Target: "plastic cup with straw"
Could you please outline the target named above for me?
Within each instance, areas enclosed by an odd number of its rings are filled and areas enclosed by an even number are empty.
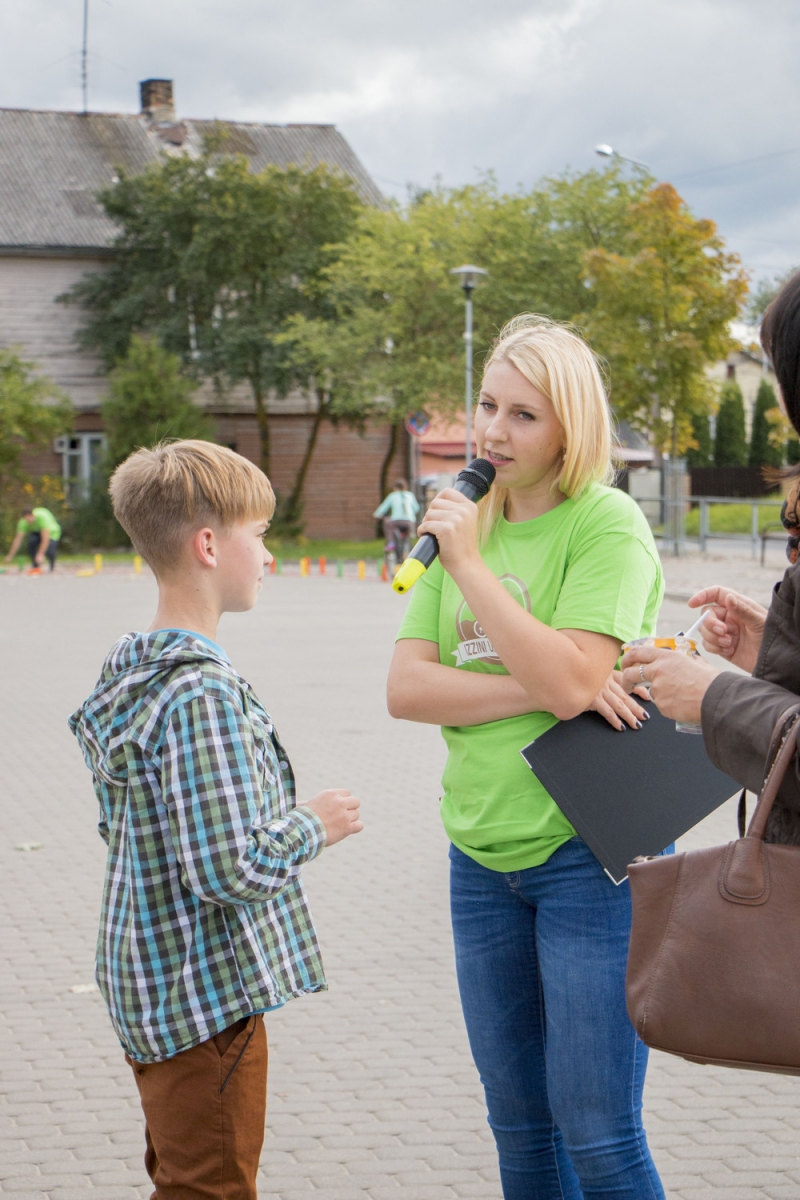
[[[673,650],[688,657],[692,657],[698,654],[698,644],[694,636],[699,630],[709,610],[707,607],[686,632],[680,631],[672,637],[659,637],[651,636],[639,638],[626,643],[622,647],[623,654],[635,646],[651,646],[656,648]],[[702,727],[699,723],[676,721],[676,732],[702,734]]]

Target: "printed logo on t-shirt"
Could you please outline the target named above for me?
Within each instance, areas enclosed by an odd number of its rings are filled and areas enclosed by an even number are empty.
[[[482,661],[503,665],[501,660],[482,627],[475,619],[464,600],[458,610],[456,617],[457,632],[460,640],[456,650],[452,651],[457,667],[473,661]],[[506,574],[498,578],[507,592],[528,612],[532,611],[531,599],[527,588],[523,581],[511,574]]]

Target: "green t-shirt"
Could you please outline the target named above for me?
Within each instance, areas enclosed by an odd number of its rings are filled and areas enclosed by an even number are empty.
[[[59,541],[61,536],[61,527],[51,512],[42,506],[33,509],[32,520],[28,521],[23,517],[17,522],[17,533],[41,532],[47,530],[53,542]]]
[[[620,490],[595,485],[530,522],[510,523],[501,517],[482,552],[482,559],[519,603],[541,621],[556,629],[570,628],[601,633],[624,641],[653,632],[664,589],[660,564],[651,532],[638,505]],[[522,748],[557,723],[552,713],[538,712],[474,726],[442,728],[449,752],[443,779],[442,818],[451,842],[482,865],[505,873],[541,864],[576,832],[520,755]],[[440,662],[461,670],[508,674],[451,578],[437,560],[415,586],[398,637],[432,641],[439,644]]]

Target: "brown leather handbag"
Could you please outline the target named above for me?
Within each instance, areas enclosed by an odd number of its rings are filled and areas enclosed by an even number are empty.
[[[637,1033],[648,1046],[701,1063],[800,1075],[800,846],[764,843],[767,819],[784,776],[797,751],[800,716],[800,704],[784,713],[776,726],[767,762],[766,778],[746,835],[727,845],[637,861],[629,867],[633,920],[627,975],[627,1010]]]

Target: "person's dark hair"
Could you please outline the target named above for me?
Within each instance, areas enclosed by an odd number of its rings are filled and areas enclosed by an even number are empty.
[[[766,310],[761,325],[761,343],[772,363],[780,388],[787,415],[796,431],[800,434],[800,271],[792,275]]]
[[[761,326],[761,343],[772,364],[778,382],[785,411],[796,432],[800,435],[800,270],[789,278],[765,312]],[[768,482],[775,484],[788,479],[793,480],[781,508],[781,520],[788,533],[787,556],[793,565],[800,556],[800,463],[783,469],[765,468],[764,475]]]
[[[407,480],[403,479],[397,479],[393,484],[393,490],[408,490],[408,484]]]
[[[22,513],[23,517],[29,515],[33,515],[33,505],[28,505],[23,508]]]

